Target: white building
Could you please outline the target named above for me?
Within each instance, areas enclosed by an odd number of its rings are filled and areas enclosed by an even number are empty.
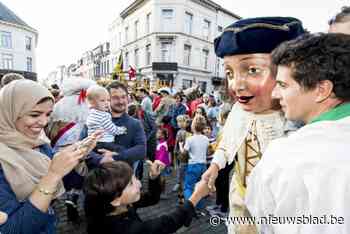
[[[77,63],[77,72],[81,77],[93,80],[97,80],[101,79],[110,78],[111,72],[112,74],[111,68],[111,64],[109,60],[110,58],[110,45],[109,41],[104,43],[100,44],[95,48],[84,53]]]
[[[68,67],[65,65],[59,65],[61,66],[57,66],[55,70],[51,71],[46,78],[41,81],[43,85],[49,88],[51,85],[56,84],[60,87],[65,79],[70,77],[71,75],[69,70],[70,66]]]
[[[170,86],[173,86],[177,89],[186,88],[198,83],[207,92],[213,90],[214,84],[218,84],[224,76],[222,61],[217,58],[214,52],[213,41],[223,30],[227,26],[240,18],[240,17],[224,9],[219,5],[209,0],[136,0],[128,7],[120,13],[120,17],[114,20],[109,29],[111,37],[111,56],[112,68],[116,64],[121,51],[123,55],[123,67],[126,72],[130,65],[136,68],[139,79],[149,79],[152,87],[157,81]]]
[[[78,61],[76,65],[76,73],[80,75],[82,77],[89,79],[94,79],[94,58],[93,51],[89,51],[86,51]]]
[[[0,77],[7,73],[11,72],[15,72],[19,73],[23,75],[27,78],[35,80],[37,79],[36,68],[36,49],[38,38],[38,32],[27,24],[17,16],[13,12],[0,2]]]

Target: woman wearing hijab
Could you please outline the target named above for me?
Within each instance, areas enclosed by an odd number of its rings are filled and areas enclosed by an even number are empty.
[[[47,123],[55,101],[47,89],[35,82],[28,80],[19,80],[12,82],[0,90],[0,210],[7,214],[7,222],[0,226],[0,233],[50,234],[55,233],[55,225],[56,221],[54,211],[50,206],[52,201],[62,194],[64,190],[62,179],[68,173],[79,164],[80,159],[84,157],[89,149],[85,148],[81,148],[73,145],[64,149],[53,156],[48,140],[43,131],[44,128]]]

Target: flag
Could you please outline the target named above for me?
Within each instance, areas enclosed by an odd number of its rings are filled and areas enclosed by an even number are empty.
[[[129,76],[129,80],[134,80],[136,77],[136,70],[131,66],[129,66],[129,71],[128,72]]]
[[[113,73],[113,79],[115,79],[115,77],[119,77],[119,80],[123,80],[124,79],[123,68],[123,60],[122,51],[119,56],[117,64],[115,66]]]

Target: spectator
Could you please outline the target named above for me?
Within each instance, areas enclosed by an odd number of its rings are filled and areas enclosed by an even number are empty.
[[[88,228],[88,234],[100,234],[98,233],[111,234],[119,233],[128,234],[162,234],[173,233],[183,226],[189,226],[195,213],[194,208],[200,199],[208,194],[207,186],[202,181],[196,188],[193,194],[186,203],[165,215],[147,220],[143,221],[137,213],[137,209],[153,205],[159,201],[160,195],[160,186],[158,176],[160,172],[153,168],[157,168],[157,164],[154,163],[151,167],[150,179],[149,181],[148,192],[140,194],[141,184],[132,174],[132,170],[127,164],[120,162],[110,162],[102,165],[92,171],[86,179],[85,188],[86,195],[85,204],[85,212],[87,216]]]
[[[223,169],[218,172],[218,177],[215,182],[216,190],[216,201],[215,205],[210,206],[206,207],[212,217],[213,216],[227,217],[228,213],[229,203],[229,185],[230,177],[229,175],[235,164],[235,162],[229,164],[227,163]],[[215,152],[222,138],[222,130],[224,125],[231,110],[232,105],[228,103],[223,103],[218,116],[219,129],[219,133],[217,138],[215,144],[212,144],[212,148]]]
[[[156,123],[159,125],[161,124],[163,117],[167,115],[169,111],[171,104],[172,106],[175,102],[174,99],[170,96],[170,92],[168,89],[164,88],[159,91],[162,97],[160,102],[158,106],[155,110],[156,119]]]
[[[141,101],[141,106],[142,110],[152,114],[153,112],[152,105],[152,101],[146,89],[144,88],[139,88],[137,91],[137,95]]]
[[[136,94],[132,93],[129,93],[129,102],[128,100],[129,104],[139,105],[137,104],[139,104],[138,97],[137,99]]]
[[[341,12],[335,15],[329,22],[329,32],[332,33],[339,33],[350,34],[350,7],[348,6],[344,6],[343,8],[342,6]]]
[[[15,80],[26,79],[23,76],[17,73],[8,73],[4,75],[1,79],[1,87],[3,87],[11,82]]]
[[[60,93],[60,90],[56,89],[50,89],[50,91],[55,100],[55,103],[57,103],[62,97]]]
[[[132,117],[127,114],[128,98],[128,92],[126,86],[119,82],[115,81],[107,86],[107,90],[109,91],[111,99],[110,103],[111,107],[112,121],[115,125],[124,126],[128,129],[128,134],[117,136],[115,138],[115,144],[119,145],[120,149],[117,153],[103,149],[99,150],[102,155],[91,152],[88,161],[90,167],[95,167],[106,160],[112,158],[112,160],[120,160],[128,162],[134,169],[137,176],[141,179],[142,170],[143,166],[141,164],[144,159],[146,155],[146,139],[144,130],[140,121]],[[85,134],[83,132],[82,136]]]
[[[163,195],[165,195],[166,177],[170,176],[170,164],[171,162],[170,155],[166,139],[167,139],[168,133],[167,134],[167,129],[161,128],[160,127],[157,131],[157,146],[155,156],[155,160],[162,162],[165,166],[160,178],[161,182],[161,188]]]
[[[164,116],[162,120],[162,125],[161,123],[160,128],[163,128],[167,130],[168,137],[167,138],[167,142],[169,150],[169,151],[172,155],[175,145],[175,135],[174,130],[170,123],[171,118],[168,116]],[[174,161],[175,160],[172,160],[172,164]]]
[[[202,97],[202,103],[197,106],[202,107],[203,107],[207,115],[208,113],[209,104],[210,96],[208,94],[204,93]]]
[[[209,125],[210,125],[209,118],[208,120],[207,114],[204,107],[202,106],[198,106],[194,114],[194,117],[198,115],[200,115],[204,117],[206,121],[206,124]]]
[[[155,90],[153,90],[151,96],[153,101],[152,104],[152,109],[153,111],[157,108],[160,103],[161,99],[161,95],[159,95],[159,93]]]
[[[190,123],[190,119],[188,115],[179,115],[177,118],[178,125],[180,129],[179,130],[176,135],[176,139],[175,143],[174,154],[175,164],[178,164],[176,175],[176,179],[177,181],[172,190],[174,192],[178,191],[179,202],[183,204],[184,198],[183,191],[184,177],[188,162],[188,154],[186,153],[181,153],[180,150],[179,145],[185,143],[186,139],[192,135],[190,131],[188,131],[188,130]]]
[[[103,130],[103,134],[97,143],[95,150],[98,151],[98,149],[106,149],[117,153],[120,149],[118,145],[114,144],[114,137],[120,135],[127,134],[127,129],[123,126],[116,126],[112,121],[112,117],[109,111],[110,107],[109,101],[110,99],[108,91],[103,87],[96,85],[90,87],[87,91],[87,98],[89,103],[90,109],[89,114],[87,118],[86,124],[88,129],[88,135],[92,134],[98,130]]]
[[[217,104],[214,98],[213,97],[209,99],[208,111],[207,114],[208,120],[210,124],[213,131],[213,136],[216,137],[218,133],[218,117],[220,110],[219,106],[217,106]]]
[[[157,127],[154,118],[150,113],[146,112],[141,109],[140,105],[130,104],[128,106],[128,114],[132,117],[136,118],[142,122],[146,137],[147,147],[146,146],[147,150],[146,156],[148,160],[154,161],[154,159],[157,143],[156,135]]]
[[[174,104],[171,106],[167,115],[171,118],[171,122],[170,122],[176,134],[176,133],[179,128],[177,124],[177,116],[186,114],[186,107],[183,103],[182,105],[183,98],[181,93],[178,93],[174,95],[175,100],[175,104]]]
[[[267,215],[274,217],[286,216],[291,217],[299,217],[306,214],[310,217],[320,217],[325,213],[342,220],[336,226],[331,222],[325,222],[321,225],[310,225],[298,222],[292,225],[274,225],[274,223],[258,223],[258,232],[282,234],[289,233],[309,234],[330,233],[347,233],[350,228],[350,223],[345,221],[345,217],[350,217],[348,197],[350,197],[350,160],[348,152],[350,141],[350,69],[350,35],[328,33],[330,34],[317,33],[302,36],[294,40],[283,43],[272,52],[272,62],[278,66],[276,80],[277,84],[272,93],[272,97],[278,99],[283,107],[285,117],[290,120],[299,120],[305,123],[303,127],[287,137],[277,139],[269,144],[259,164],[254,168],[248,181],[246,204],[253,217],[263,217]]]
[[[203,135],[203,131],[206,125],[205,117],[198,115],[193,118],[191,128],[194,135],[187,138],[184,145],[180,143],[180,152],[183,153],[188,152],[189,156],[188,166],[185,173],[184,192],[185,199],[187,199],[193,194],[195,184],[201,179],[201,175],[205,172],[206,168],[206,162],[207,152],[209,144],[209,139]],[[203,203],[198,204],[198,208],[203,208]]]
[[[0,233],[24,233],[29,234],[48,233],[55,233],[55,228],[56,220],[54,212],[51,206],[52,201],[64,193],[62,178],[75,168],[90,149],[80,149],[75,146],[68,147],[53,156],[52,152],[47,139],[44,133],[44,127],[47,123],[54,104],[53,98],[48,90],[44,87],[33,81],[27,80],[19,80],[12,82],[4,87],[0,92],[0,179],[0,210],[9,214],[7,222],[0,226]]]

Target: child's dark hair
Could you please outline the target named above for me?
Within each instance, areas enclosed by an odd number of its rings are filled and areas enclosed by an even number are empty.
[[[87,219],[87,229],[88,233],[98,233],[98,231],[101,227],[101,223],[104,217],[115,209],[111,204],[112,201],[121,196],[124,189],[128,185],[132,178],[133,172],[132,168],[125,162],[118,161],[116,162],[112,162],[104,163],[99,166],[91,171],[86,178],[84,184],[84,191],[85,197],[84,208]]]
[[[169,138],[168,137],[168,130],[165,128],[159,128],[158,130],[160,131],[164,138],[165,139]]]
[[[132,103],[131,102],[128,106],[128,115],[129,115],[133,117],[135,117],[138,109],[138,106],[136,104]]]
[[[165,124],[170,124],[171,120],[171,116],[166,116],[168,115],[164,116],[163,116],[161,120],[162,123]]]
[[[209,128],[212,132],[213,129],[211,125],[212,124],[206,124],[204,128],[204,129]]]

